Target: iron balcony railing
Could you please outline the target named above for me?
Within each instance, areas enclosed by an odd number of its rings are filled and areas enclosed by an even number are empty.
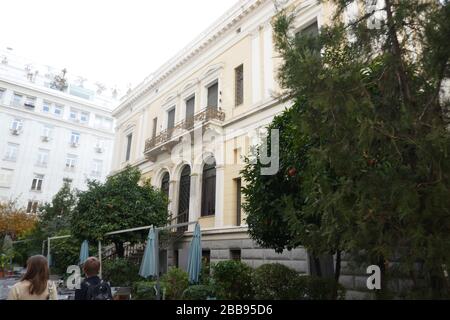
[[[189,131],[193,129],[195,124],[200,122],[205,123],[212,120],[224,121],[225,117],[225,113],[215,107],[208,107],[185,119],[179,122],[171,128],[167,128],[154,137],[147,139],[145,144],[145,148],[144,152],[146,153],[154,148],[164,144],[172,139],[181,130]]]

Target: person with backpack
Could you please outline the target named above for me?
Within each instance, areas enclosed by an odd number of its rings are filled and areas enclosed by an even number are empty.
[[[86,278],[81,282],[80,289],[75,290],[75,300],[112,300],[112,296],[111,289],[108,283],[100,278],[98,275],[100,268],[100,261],[95,257],[90,257],[84,262],[83,268]]]

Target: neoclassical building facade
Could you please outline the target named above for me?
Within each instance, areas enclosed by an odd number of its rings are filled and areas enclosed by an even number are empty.
[[[202,245],[204,258],[213,262],[228,259],[239,259],[254,267],[269,262],[281,262],[301,272],[309,273],[308,258],[304,249],[297,249],[278,254],[272,250],[260,248],[248,235],[242,204],[245,200],[241,194],[241,186],[246,182],[241,180],[239,171],[243,168],[243,157],[248,156],[252,147],[262,141],[266,127],[276,115],[289,106],[279,102],[280,89],[277,83],[277,67],[280,63],[273,41],[272,20],[277,11],[272,0],[244,0],[238,2],[208,29],[128,94],[113,112],[117,122],[115,146],[113,158],[113,172],[119,171],[127,165],[139,167],[145,179],[151,179],[152,184],[166,192],[170,200],[169,209],[175,223],[198,221],[202,229]],[[296,32],[317,32],[327,16],[330,9],[317,1],[305,0],[287,2],[297,8]],[[171,265],[183,267],[187,265],[187,252],[193,229],[191,224],[181,235],[178,241],[162,253],[165,268]],[[277,163],[275,158],[269,161],[275,171]]]

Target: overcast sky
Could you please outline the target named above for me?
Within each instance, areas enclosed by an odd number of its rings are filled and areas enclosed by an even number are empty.
[[[11,47],[16,54],[30,58],[38,62],[60,68],[66,67],[69,72],[84,76],[92,81],[102,81],[110,85],[118,85],[123,88],[129,83],[136,85],[180,50],[236,3],[238,0],[1,0],[0,23],[0,49]]]

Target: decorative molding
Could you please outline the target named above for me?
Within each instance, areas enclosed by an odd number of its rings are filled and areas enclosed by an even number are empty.
[[[130,106],[145,94],[156,88],[159,84],[184,65],[202,52],[221,36],[234,27],[244,18],[268,0],[243,0],[236,4],[227,12],[212,26],[204,32],[195,40],[157,70],[150,79],[146,79],[133,90],[117,108],[113,113],[118,113],[122,110]]]

